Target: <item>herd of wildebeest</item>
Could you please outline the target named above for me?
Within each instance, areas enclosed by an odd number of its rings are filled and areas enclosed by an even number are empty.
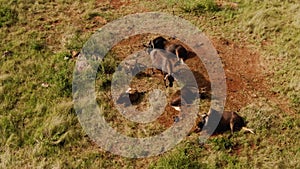
[[[179,81],[183,82],[180,88],[180,94],[173,98],[169,104],[177,111],[181,111],[180,107],[191,104],[199,98],[211,98],[209,94],[203,96],[204,91],[199,91],[197,84],[192,81],[193,77],[186,65],[185,62],[189,57],[188,54],[188,50],[181,44],[167,39],[161,36],[151,39],[148,45],[143,45],[150,57],[152,62],[152,66],[161,71],[163,75],[164,84],[166,88],[173,87],[174,81]],[[236,131],[243,130],[250,132],[254,134],[252,130],[246,127],[246,124],[242,117],[237,114],[237,112],[229,111],[225,111],[221,113],[211,108],[208,112],[201,115],[198,114],[199,121],[197,125],[197,131],[201,131],[207,123],[213,111],[216,114],[220,114],[219,120],[217,126],[212,133],[222,133],[230,130],[231,134]],[[132,103],[136,102],[144,93],[132,88],[128,88],[125,92],[120,95],[116,102],[118,104],[122,104],[128,106]],[[173,119],[175,124],[180,120],[180,115]]]

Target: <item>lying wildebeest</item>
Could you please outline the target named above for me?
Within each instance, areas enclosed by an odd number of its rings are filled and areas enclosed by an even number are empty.
[[[143,92],[138,92],[137,90],[130,88],[128,88],[124,94],[123,92],[117,100],[116,103],[118,104],[122,104],[124,103],[126,107],[130,105],[131,104],[136,104],[145,93]],[[128,98],[129,96],[129,100]]]
[[[193,102],[199,95],[197,91],[197,88],[194,86],[193,86],[186,85],[182,87],[181,90],[176,92],[175,94],[175,98],[173,98],[170,104],[172,105],[170,106],[181,106],[182,102],[184,104],[192,104]],[[180,96],[179,94],[180,92]]]
[[[246,124],[241,116],[239,116],[236,112],[224,111],[217,127],[213,133],[215,134],[222,133],[226,131],[230,130],[232,134],[236,131],[243,130],[250,132],[254,134],[253,130],[246,127]],[[212,119],[211,121],[209,116],[216,117],[218,117],[217,116],[219,112],[213,109],[211,109],[209,113],[202,116],[203,118],[202,123],[198,124],[199,128],[202,128],[209,123],[214,123]]]
[[[178,107],[181,106],[181,98],[180,93],[182,93],[183,97],[190,96],[192,96],[192,94],[196,93],[197,90],[193,87],[186,85],[180,90],[182,91],[177,91],[173,97],[170,104],[174,107]],[[201,88],[200,92],[199,90],[197,96],[195,94],[194,98],[192,97],[189,98],[191,99],[184,99],[183,102],[187,104],[191,104],[192,103],[191,101],[197,98],[203,99],[208,98],[210,97],[208,92],[204,89],[206,88]],[[192,91],[191,89],[193,89],[193,93]]]
[[[188,53],[186,49],[181,45],[180,44],[172,43],[164,38],[160,36],[154,39],[149,42],[149,48],[163,49],[176,55],[179,62],[183,63],[183,61],[187,59],[188,55]]]
[[[192,105],[194,101],[198,98],[199,94],[198,93],[197,87],[196,87],[192,85],[186,85],[182,87],[181,90],[176,92],[175,95],[177,95],[171,102],[170,104],[175,110],[180,111],[181,111],[181,106],[185,106]],[[178,122],[183,114],[179,114],[181,115],[175,117],[174,121],[177,122]],[[179,94],[180,92],[180,96]]]

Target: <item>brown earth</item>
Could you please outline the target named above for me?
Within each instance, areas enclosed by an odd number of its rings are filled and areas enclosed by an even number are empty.
[[[263,60],[261,60],[259,53],[255,51],[251,51],[246,44],[237,44],[223,38],[212,38],[212,42],[216,49],[224,64],[224,68],[226,76],[227,90],[227,95],[226,110],[237,110],[251,103],[259,98],[266,98],[278,105],[279,108],[284,112],[293,114],[295,113],[289,106],[288,100],[279,97],[278,94],[271,92],[272,86],[267,82],[268,77],[272,75],[271,73],[267,74],[265,70],[267,66]]]
[[[224,38],[215,38],[211,38],[212,42],[218,53],[222,61],[226,77],[227,89],[227,96],[225,110],[230,111],[237,111],[260,98],[266,98],[276,103],[284,111],[291,112],[291,109],[287,105],[287,101],[278,99],[278,96],[270,91],[270,85],[267,84],[267,75],[263,73],[264,69],[262,62],[260,60],[260,55],[256,52],[254,52],[247,48],[245,44],[236,44]],[[157,36],[158,35],[138,35],[122,41],[112,49],[120,60],[139,50],[144,50],[143,44],[148,44],[149,40]],[[153,74],[146,73],[148,81],[141,77],[137,78],[132,82],[131,87],[136,89],[141,92],[148,92],[156,88],[165,89],[163,83],[163,76],[159,71],[155,71]],[[199,89],[204,88],[210,89],[209,78],[203,65],[198,57],[189,57],[185,62],[193,72],[198,83]],[[174,117],[179,113],[169,105],[165,108],[165,111],[156,121],[166,128],[170,127],[173,123]],[[168,99],[168,103],[170,103],[172,96],[179,88],[172,89],[169,89],[167,93]],[[200,114],[201,114],[208,110],[209,106],[202,108]],[[142,102],[140,109],[147,104]],[[205,105],[209,105],[209,100],[207,100]],[[189,51],[189,54],[193,55],[193,52]]]

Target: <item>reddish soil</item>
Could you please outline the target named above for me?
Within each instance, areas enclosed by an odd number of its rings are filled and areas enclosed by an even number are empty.
[[[227,89],[227,93],[226,110],[237,110],[251,103],[255,100],[260,97],[266,98],[277,104],[283,111],[290,113],[294,113],[292,109],[288,105],[288,101],[281,98],[276,94],[270,91],[271,87],[267,80],[267,75],[264,71],[264,67],[263,63],[260,59],[260,54],[254,51],[250,51],[245,44],[236,44],[227,40],[223,38],[213,38],[212,42],[219,54],[221,58],[223,63],[226,76]]]
[[[212,39],[213,44],[222,60],[224,67],[226,78],[227,87],[227,91],[226,110],[237,110],[245,106],[260,95],[261,90],[265,89],[265,78],[262,72],[260,65],[260,59],[258,54],[250,51],[250,50],[243,46],[239,46],[223,38]]]
[[[229,111],[236,111],[245,106],[251,103],[260,97],[263,97],[269,99],[279,105],[279,107],[285,111],[291,112],[289,107],[285,106],[287,102],[279,99],[274,93],[270,92],[270,87],[266,81],[266,76],[263,72],[263,68],[261,63],[259,54],[250,50],[242,44],[236,44],[224,38],[211,38],[213,44],[218,52],[223,64],[226,77],[227,89],[227,97],[225,109]],[[157,36],[149,35],[138,35],[122,41],[116,46],[115,46],[113,50],[121,60],[136,51],[144,49],[143,44],[147,44],[149,40]],[[198,83],[199,89],[205,87],[208,89],[210,88],[209,78],[203,65],[198,57],[189,57],[185,62],[193,72]],[[169,127],[173,124],[174,116],[178,115],[177,111],[171,107],[167,106],[164,113],[157,119],[158,123],[166,127]],[[138,89],[139,91],[148,92],[153,89],[153,85],[146,85],[141,82],[131,86]],[[161,83],[163,76],[156,72],[152,76],[152,82],[157,82]],[[194,55],[191,51],[190,55]]]
[[[122,7],[123,6],[125,6],[129,4],[130,3],[129,0],[110,0],[110,4],[114,9],[118,9]]]

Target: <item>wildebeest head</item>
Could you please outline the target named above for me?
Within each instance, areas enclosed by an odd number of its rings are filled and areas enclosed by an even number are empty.
[[[165,45],[167,42],[168,41],[164,38],[160,36],[150,41],[148,45],[149,47],[149,48],[164,49],[165,49]]]
[[[142,96],[146,93],[144,92],[138,92],[136,89],[128,88],[124,94],[123,92],[117,100],[116,103],[119,104],[125,104],[126,107],[130,105],[131,104],[133,104],[134,105],[139,103],[141,96]]]

